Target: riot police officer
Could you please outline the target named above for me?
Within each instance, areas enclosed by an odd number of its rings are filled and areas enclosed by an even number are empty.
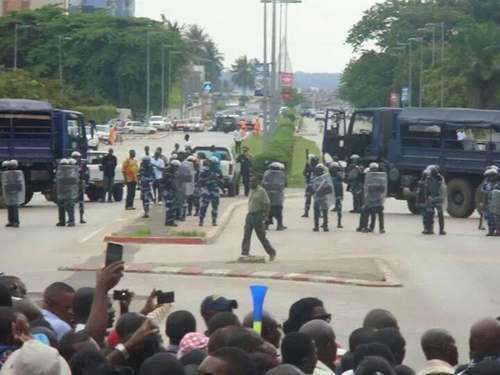
[[[340,164],[336,161],[333,161],[328,164],[329,170],[331,176],[335,191],[335,207],[331,210],[337,213],[337,228],[343,228],[342,223],[342,213],[343,191],[343,187],[344,175],[343,170]]]
[[[378,216],[379,226],[379,233],[385,233],[384,212],[384,207],[385,199],[387,195],[388,185],[387,172],[380,172],[380,168],[378,163],[370,163],[368,170],[366,172],[364,180],[364,189],[363,187],[364,195],[363,210],[362,217],[364,214],[364,223],[363,221],[364,232],[374,232],[376,222]],[[368,217],[370,221],[369,227],[367,228]]]
[[[272,225],[275,218],[277,221],[277,231],[282,231],[287,229],[287,227],[283,225],[283,214],[284,190],[287,185],[287,178],[285,172],[285,167],[282,163],[274,162],[269,165],[263,176],[262,186],[266,191],[270,200],[270,212],[266,225]]]
[[[318,164],[314,169],[314,173],[311,182],[311,188],[313,193],[314,205],[314,226],[313,231],[318,232],[319,228],[320,217],[323,217],[323,222],[322,227],[325,232],[329,232],[328,221],[328,214],[330,207],[335,203],[334,188],[332,180],[328,170],[323,164]]]
[[[191,155],[186,159],[191,162],[193,166],[193,187],[192,194],[188,196],[187,201],[187,216],[198,216],[200,206],[199,202],[200,198],[200,191],[198,183],[200,170],[199,165],[199,161],[195,155]],[[194,207],[194,213],[192,212]]]
[[[79,173],[78,168],[74,159],[62,159],[59,163],[56,173],[56,197],[58,208],[59,221],[56,225],[60,227],[62,226],[75,227],[74,208],[75,200],[77,199],[79,187]]]
[[[426,209],[427,205],[426,188],[427,179],[429,176],[429,171],[427,168],[422,171],[421,179],[417,182],[416,195],[416,207],[418,212],[422,217],[422,221],[424,229],[422,233],[427,235],[429,230],[427,220]]]
[[[25,202],[26,196],[26,187],[24,173],[18,169],[18,164],[17,160],[11,160],[2,162],[2,168],[5,170],[1,173],[2,191],[3,198],[7,207],[8,217],[8,222],[5,227],[18,228],[20,224],[19,215],[19,206]]]
[[[445,228],[444,210],[443,207],[446,202],[446,187],[444,179],[440,173],[438,165],[431,165],[426,168],[428,169],[428,176],[425,181],[425,198],[426,202],[425,207],[425,220],[424,231],[423,233],[427,235],[434,234],[434,229],[433,231],[435,213],[437,212],[439,224],[439,235],[446,235]]]
[[[217,225],[218,210],[220,198],[220,191],[223,187],[223,176],[219,166],[219,158],[213,156],[205,161],[206,164],[200,173],[199,179],[199,183],[201,194],[201,204],[199,218],[199,226],[203,226],[209,205],[212,205],[212,225],[215,226]]]
[[[350,157],[350,162],[348,166],[347,165],[346,175],[347,191],[351,192],[353,199],[353,208],[350,212],[360,213],[362,209],[363,201],[363,184],[364,186],[363,177],[363,168],[361,164],[361,159],[359,155],[355,154]]]
[[[311,204],[313,193],[311,187],[311,181],[314,176],[314,172],[315,168],[319,163],[319,157],[313,154],[309,154],[307,159],[308,159],[306,164],[304,168],[303,174],[305,178],[305,185],[306,183],[305,192],[305,203],[304,214],[301,216],[305,218],[309,217],[309,212]]]
[[[161,181],[162,185],[162,191],[164,203],[165,211],[165,226],[176,227],[178,226],[175,221],[176,219],[176,209],[177,185],[175,181],[177,174],[177,172],[181,164],[180,161],[174,159],[169,162],[164,170],[163,177]]]
[[[84,218],[85,210],[85,195],[86,187],[89,182],[90,177],[89,174],[89,170],[86,164],[83,160],[80,153],[76,151],[71,154],[71,157],[75,160],[78,167],[79,173],[79,187],[77,200],[79,206],[80,224],[85,224],[86,222]]]
[[[143,218],[149,218],[150,207],[153,202],[153,184],[155,180],[155,176],[153,164],[151,162],[151,157],[147,155],[142,157],[139,173],[139,178],[141,198],[143,205],[144,215],[143,213]]]
[[[483,208],[484,216],[486,220],[488,228],[487,236],[495,236],[497,231],[498,223],[497,221],[498,217],[498,212],[497,212],[500,208],[500,193],[495,193],[497,187],[498,181],[498,171],[493,168],[488,168],[484,173],[485,179],[481,186],[481,191],[484,196],[484,204]]]
[[[187,160],[182,161],[178,173],[178,179],[179,186],[178,199],[179,219],[184,221],[187,214],[188,208],[188,200],[190,200],[194,192],[194,175],[195,173],[192,155],[185,159]]]

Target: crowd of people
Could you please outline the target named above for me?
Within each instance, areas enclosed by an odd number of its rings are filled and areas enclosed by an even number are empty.
[[[243,312],[239,316],[238,301],[218,295],[209,295],[201,301],[199,312],[203,323],[198,322],[193,311],[175,310],[174,304],[158,304],[157,293],[154,289],[139,312],[130,311],[134,294],[127,290],[115,290],[111,299],[111,290],[117,287],[123,276],[124,262],[116,262],[97,271],[95,286],[75,289],[63,282],[55,282],[47,287],[39,304],[35,303],[28,297],[25,285],[18,277],[0,275],[0,375],[186,375],[190,374],[209,375],[330,375],[334,374],[355,375],[448,375],[498,375],[500,371],[500,321],[487,317],[471,326],[469,344],[470,359],[460,366],[457,345],[452,334],[443,329],[433,328],[421,334],[421,347],[426,360],[413,369],[405,364],[406,344],[397,319],[391,312],[383,309],[372,309],[351,333],[347,342],[340,342],[336,336],[331,314],[320,299],[312,297],[301,298],[290,306],[287,319],[282,324],[272,315],[272,305],[264,311],[260,329],[255,329],[253,312]],[[115,304],[119,305],[119,315],[116,320]]]

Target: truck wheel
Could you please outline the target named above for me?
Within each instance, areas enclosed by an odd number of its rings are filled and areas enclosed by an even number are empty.
[[[86,194],[88,198],[91,202],[95,202],[98,201],[101,195],[100,193],[100,189],[93,185],[90,185],[88,189],[87,194]]]
[[[119,202],[121,202],[123,198],[123,185],[121,184],[115,184],[113,187],[113,197],[114,201]]]
[[[409,210],[412,214],[419,214],[417,207],[416,199],[414,198],[407,200],[407,206]]]
[[[470,182],[460,178],[455,178],[448,182],[447,186],[448,204],[448,208],[447,210],[450,216],[458,218],[467,218],[473,213],[475,208],[474,199],[475,192],[473,187]]]

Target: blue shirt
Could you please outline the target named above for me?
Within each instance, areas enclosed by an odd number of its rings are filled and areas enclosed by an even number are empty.
[[[56,334],[57,335],[57,339],[59,340],[67,333],[72,330],[72,327],[66,322],[62,320],[57,316],[48,310],[42,309],[42,314],[44,318],[50,325]]]

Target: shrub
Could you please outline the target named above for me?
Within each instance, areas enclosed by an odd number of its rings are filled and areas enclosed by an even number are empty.
[[[100,124],[107,123],[111,119],[116,118],[118,115],[117,108],[113,106],[107,105],[102,105],[98,106],[80,106],[75,108],[76,111],[82,112],[85,116],[87,120],[92,120],[96,121],[96,123]]]

